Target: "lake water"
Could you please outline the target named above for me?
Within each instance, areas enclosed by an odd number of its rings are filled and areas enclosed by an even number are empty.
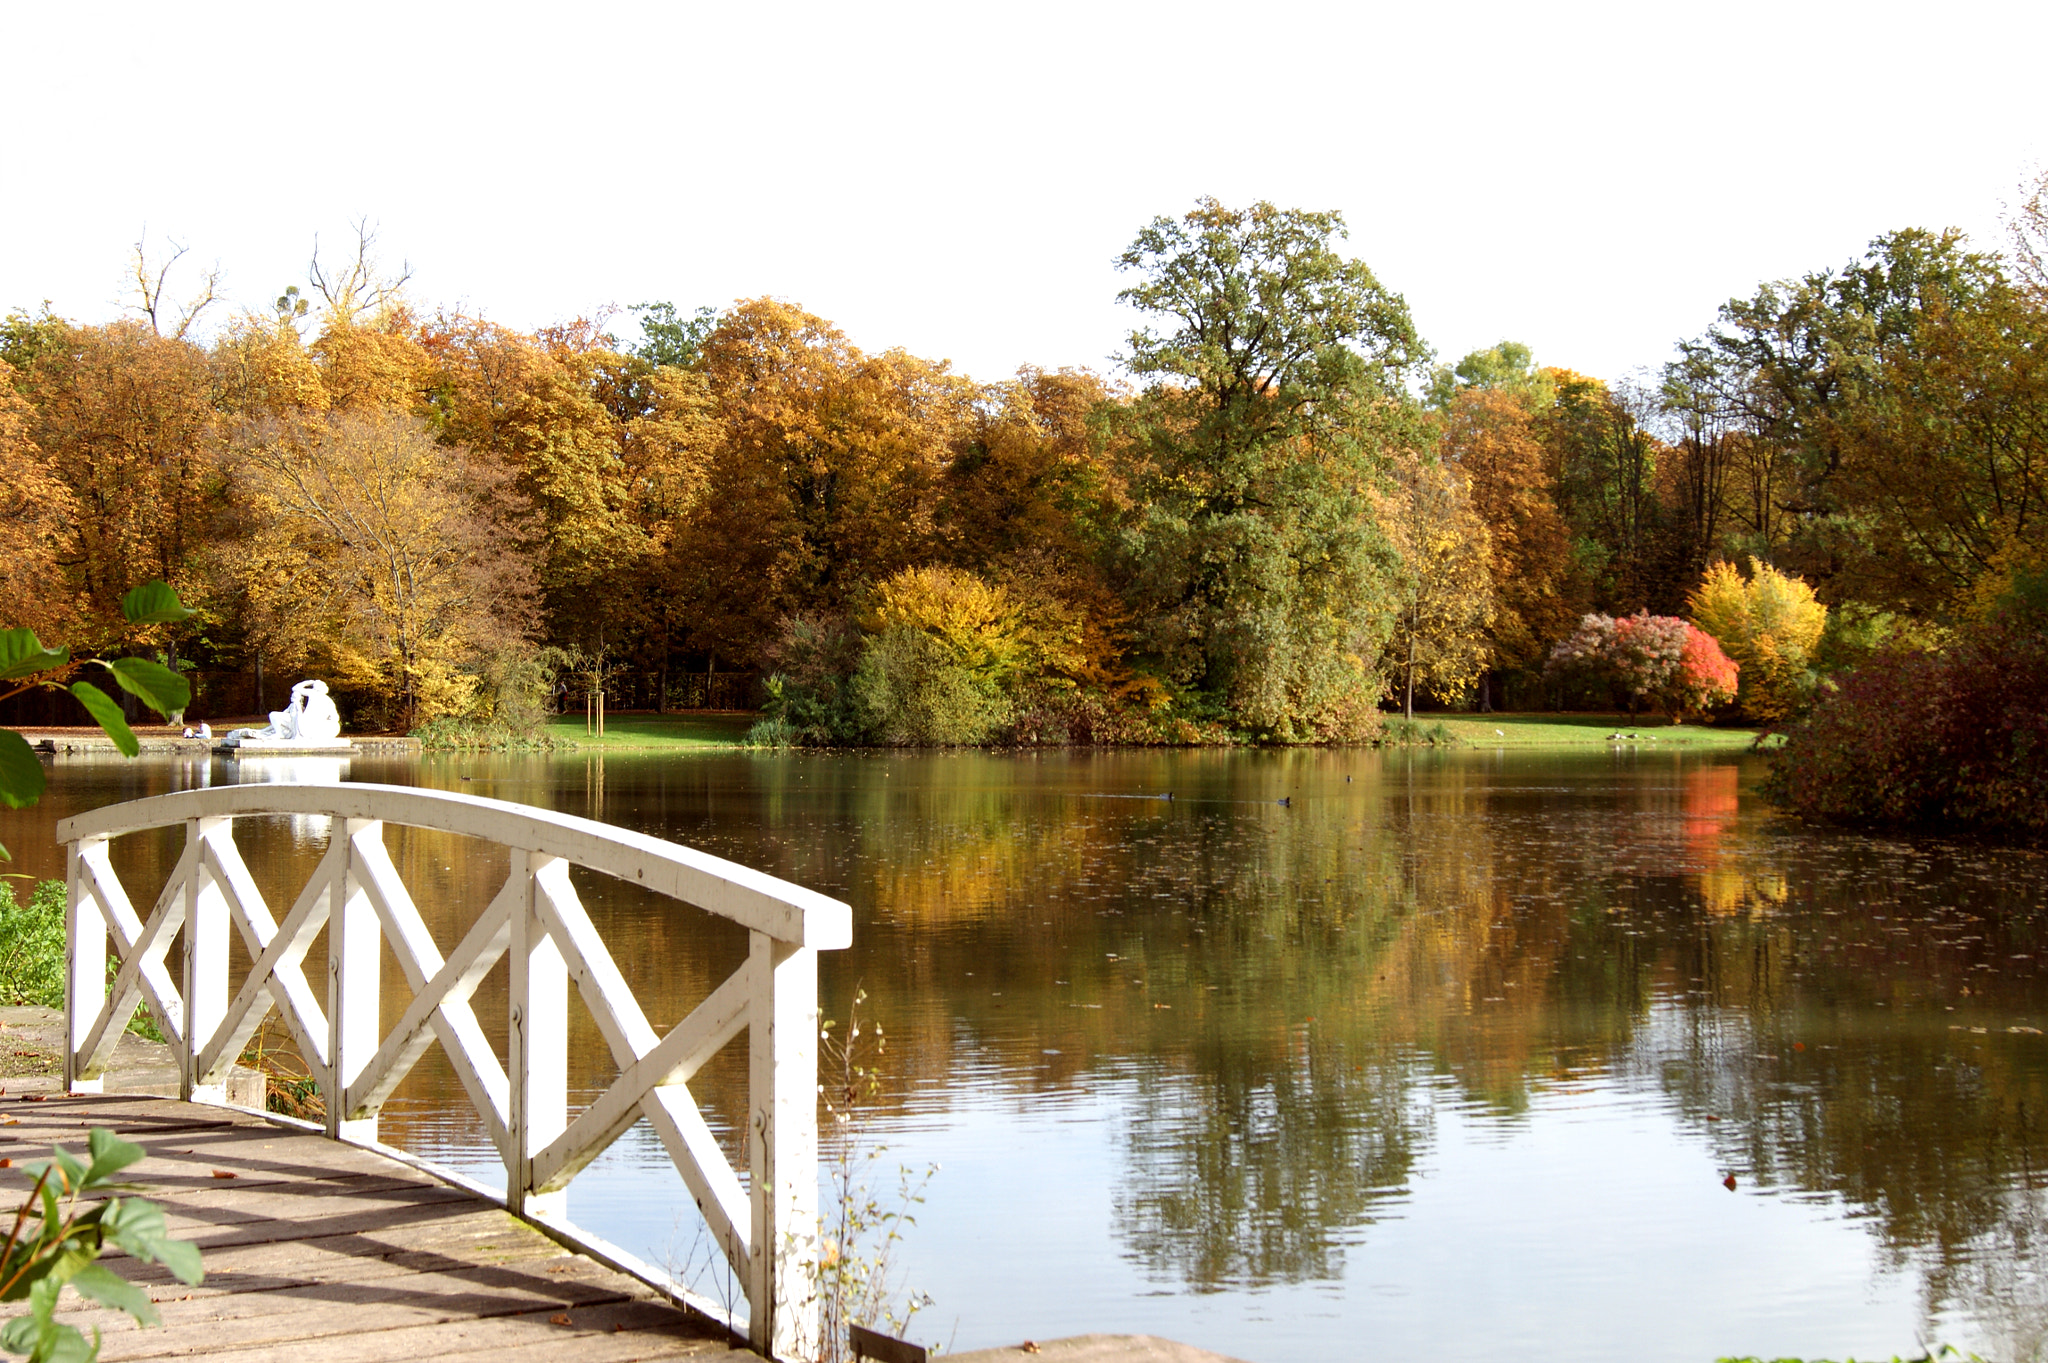
[[[1963,842],[1886,840],[1815,831],[1773,816],[1755,792],[1756,759],[1645,753],[1290,751],[498,758],[354,761],[348,779],[424,784],[562,809],[678,840],[851,901],[856,945],[822,959],[824,1010],[843,1019],[859,987],[886,1038],[875,1130],[885,1167],[940,1165],[898,1255],[903,1283],[935,1298],[913,1333],[962,1349],[1091,1331],[1157,1332],[1260,1363],[1366,1356],[1707,1360],[1725,1354],[1883,1357],[1946,1341],[2002,1360],[2035,1357],[2048,1331],[2047,857]],[[584,876],[584,899],[657,1026],[671,1025],[741,958],[739,932]],[[659,1264],[703,1260],[692,1208],[652,1138],[640,1127],[572,1186],[572,1217]],[[62,873],[49,828],[63,813],[156,791],[251,776],[226,762],[62,762],[40,809],[0,814],[0,835],[28,872]],[[445,947],[503,877],[504,857],[449,839],[393,834],[394,856]],[[385,1139],[481,1173],[483,1138],[448,1070],[432,1056],[386,1110]],[[241,835],[268,893],[285,900],[324,843],[324,829],[276,821]],[[728,1053],[693,1084],[728,1139],[743,1107],[744,1058]],[[132,838],[117,860],[139,899],[176,848]],[[586,1094],[606,1082],[595,1033],[580,1015],[573,1081]],[[503,995],[485,988],[478,1010],[502,1037]]]

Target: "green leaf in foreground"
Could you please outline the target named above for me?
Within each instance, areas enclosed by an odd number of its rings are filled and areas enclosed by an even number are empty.
[[[64,665],[69,659],[68,648],[45,648],[32,630],[21,628],[0,630],[0,679],[10,679],[28,676]]]
[[[84,1175],[84,1186],[93,1187],[104,1183],[121,1170],[145,1158],[147,1152],[140,1146],[121,1139],[111,1130],[104,1128],[94,1128],[89,1132],[88,1143],[91,1161]]]
[[[127,723],[118,704],[97,687],[85,682],[75,682],[69,689],[113,741],[118,750],[128,757],[135,757],[139,752],[139,744]]]
[[[131,1198],[110,1203],[100,1222],[101,1230],[106,1239],[136,1258],[161,1263],[183,1282],[195,1286],[204,1277],[199,1248],[189,1242],[171,1238],[161,1207],[152,1202]]]
[[[133,623],[162,623],[182,621],[196,613],[183,605],[173,589],[159,579],[134,588],[122,597],[121,608],[124,618]]]
[[[0,730],[0,803],[12,808],[22,808],[35,804],[43,791],[47,778],[42,763],[28,743],[20,734],[11,730]]]
[[[92,1264],[78,1270],[69,1280],[69,1286],[83,1295],[106,1306],[125,1312],[144,1325],[160,1324],[160,1319],[146,1292],[103,1266]]]
[[[92,1363],[99,1350],[99,1333],[96,1329],[90,1345],[76,1328],[56,1321],[53,1316],[61,1283],[47,1278],[38,1281],[30,1294],[32,1308],[30,1313],[11,1320],[0,1332],[0,1347],[10,1352],[28,1355],[33,1363]]]
[[[119,684],[161,714],[166,715],[185,709],[190,704],[190,686],[188,680],[155,661],[139,658],[118,658],[104,664],[114,675]]]

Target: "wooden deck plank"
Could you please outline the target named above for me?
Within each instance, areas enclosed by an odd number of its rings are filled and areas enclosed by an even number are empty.
[[[408,1241],[407,1248],[365,1244],[360,1237],[319,1237],[227,1247],[206,1255],[208,1281],[195,1290],[179,1285],[178,1291],[262,1290],[260,1284],[383,1276],[393,1273],[443,1271],[473,1262],[512,1263],[554,1260],[566,1254],[557,1243],[535,1234],[527,1242],[512,1244],[502,1212],[478,1212],[460,1222],[437,1225],[438,1235]],[[148,1287],[168,1286],[176,1280],[159,1265],[123,1266],[130,1279]]]
[[[754,1359],[717,1329],[676,1309],[639,1281],[572,1254],[483,1198],[376,1154],[234,1112],[163,1100],[116,1097],[53,1097],[45,1102],[0,1101],[1,1181],[23,1190],[29,1180],[20,1165],[58,1143],[82,1153],[88,1129],[104,1125],[148,1152],[128,1173],[141,1194],[161,1203],[174,1232],[200,1245],[209,1276],[198,1288],[178,1283],[157,1265],[118,1264],[157,1301],[164,1327],[144,1330],[123,1316],[67,1295],[59,1316],[83,1329],[102,1331],[106,1361],[225,1356],[246,1363],[302,1363],[311,1353],[340,1361],[526,1356],[558,1363],[653,1357]],[[0,1319],[23,1308],[0,1305]]]
[[[761,1363],[758,1356],[717,1338],[676,1328],[677,1312],[654,1303],[632,1302],[572,1311],[570,1326],[551,1324],[552,1313],[362,1333],[350,1338],[345,1350],[327,1350],[327,1356],[353,1363],[409,1363],[423,1359],[535,1358],[546,1363],[607,1363],[611,1360],[687,1357],[699,1363]],[[308,1349],[304,1343],[214,1349],[207,1355],[231,1363],[306,1363]],[[190,1357],[190,1352],[149,1352],[126,1355],[128,1363]]]

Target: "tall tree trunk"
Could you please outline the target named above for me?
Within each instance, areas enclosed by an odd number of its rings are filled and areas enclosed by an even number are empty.
[[[1415,622],[1412,616],[1409,631],[1406,669],[1404,710],[1406,719],[1412,723],[1415,662]]]
[[[661,658],[658,676],[658,687],[655,710],[657,714],[666,714],[669,685],[670,653],[670,637],[668,627],[664,624],[661,635]]]

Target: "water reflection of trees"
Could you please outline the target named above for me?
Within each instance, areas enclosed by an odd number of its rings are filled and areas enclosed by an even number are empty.
[[[1336,1276],[1343,1252],[1398,1200],[1429,1148],[1437,1092],[1514,1122],[1552,1086],[1592,1076],[1665,1097],[1683,1127],[1749,1190],[1834,1200],[1865,1217],[1896,1265],[1919,1274],[1930,1309],[1971,1302],[2023,1357],[2040,1323],[2048,1038],[2011,1027],[2048,1026],[2039,1015],[2045,871],[2041,858],[1962,846],[1812,836],[1764,817],[1735,765],[1669,758],[1571,763],[1316,753],[786,758],[613,765],[600,791],[575,763],[472,766],[478,793],[537,799],[673,837],[853,900],[862,925],[854,949],[823,960],[828,1009],[863,982],[890,1037],[891,1101],[942,1106],[959,1074],[1010,1087],[1022,1102],[1110,1085],[1128,1096],[1116,1233],[1149,1274],[1199,1289]],[[739,945],[685,932],[630,900],[592,896],[649,1011],[672,1019],[722,975]],[[421,848],[400,857],[423,902],[472,902],[503,873]],[[714,1109],[741,1112],[743,1067],[724,1066],[698,1084]],[[140,794],[139,764],[110,772],[90,803]],[[134,848],[137,873],[168,869],[169,843]]]
[[[1545,785],[1542,768],[1423,761],[1411,772],[1346,755],[1298,754],[1272,761],[1128,763],[1092,769],[1096,785],[1129,793],[1175,789],[1175,801],[1087,801],[1073,766],[1049,764],[1040,779],[871,777],[835,795],[850,896],[887,912],[853,966],[869,981],[915,979],[940,1008],[891,1019],[907,1070],[942,1084],[966,1045],[998,1052],[1015,1083],[1050,1089],[1129,1074],[1117,1234],[1150,1273],[1200,1288],[1334,1276],[1342,1250],[1403,1190],[1431,1136],[1425,1085],[1443,1083],[1510,1121],[1550,1084],[1591,1075],[1667,1093],[1684,1122],[1749,1186],[1838,1199],[1869,1218],[1899,1264],[1921,1267],[1930,1305],[2023,1296],[2010,1256],[2034,1263],[2043,1131],[2044,1039],[2002,1029],[2036,1015],[2034,945],[2043,878],[2038,861],[1987,851],[1814,837],[1764,821],[1734,765],[1668,760]]]
[[[1342,1242],[1404,1186],[1426,1134],[1408,1066],[1389,1056],[1359,1058],[1342,1047],[1314,1043],[1305,1028],[1291,1057],[1251,1056],[1235,1049],[1216,1055],[1208,1068],[1158,1072],[1139,1083],[1125,1122],[1129,1175],[1115,1196],[1117,1234],[1150,1274],[1202,1290],[1240,1284],[1328,1279],[1337,1276]]]

